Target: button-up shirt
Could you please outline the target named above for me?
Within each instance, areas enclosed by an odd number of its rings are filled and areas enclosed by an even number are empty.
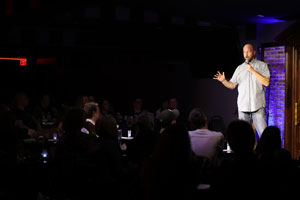
[[[238,88],[238,98],[237,100],[238,110],[244,112],[253,112],[258,110],[266,105],[265,98],[266,87],[260,83],[254,75],[246,69],[247,64],[243,63],[237,67],[230,81],[235,84]],[[249,63],[253,68],[256,71],[265,77],[270,78],[270,72],[268,68],[267,64],[261,61],[254,59]]]

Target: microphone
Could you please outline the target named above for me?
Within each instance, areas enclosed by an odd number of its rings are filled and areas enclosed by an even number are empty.
[[[249,77],[249,99],[251,94],[250,95],[250,90],[251,82],[250,84],[251,79],[251,75],[250,71],[248,71]],[[246,59],[245,62],[247,65],[249,64],[250,60],[248,59]],[[251,102],[249,102],[249,105],[251,111]]]

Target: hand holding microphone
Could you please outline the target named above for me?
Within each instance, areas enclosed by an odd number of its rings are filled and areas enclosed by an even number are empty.
[[[250,62],[249,58],[248,60],[247,58],[245,62],[246,63],[246,67],[247,71],[252,72],[254,71],[253,67],[249,64]]]

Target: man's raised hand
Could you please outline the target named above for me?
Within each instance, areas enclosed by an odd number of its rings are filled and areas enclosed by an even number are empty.
[[[213,79],[217,80],[221,82],[223,82],[225,79],[225,74],[223,71],[222,75],[218,70],[216,75],[214,75]]]

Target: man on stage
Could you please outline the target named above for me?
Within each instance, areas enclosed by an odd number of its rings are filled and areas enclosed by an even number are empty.
[[[256,52],[252,44],[246,44],[243,48],[243,55],[245,59],[245,62],[238,66],[229,82],[225,78],[225,73],[217,72],[213,79],[220,81],[224,86],[230,89],[235,89],[238,85],[238,97],[237,102],[239,119],[247,121],[250,123],[252,119],[257,132],[259,137],[267,126],[266,122],[265,109],[265,95],[266,87],[269,86],[270,80],[270,72],[266,63],[258,60],[255,57]]]

